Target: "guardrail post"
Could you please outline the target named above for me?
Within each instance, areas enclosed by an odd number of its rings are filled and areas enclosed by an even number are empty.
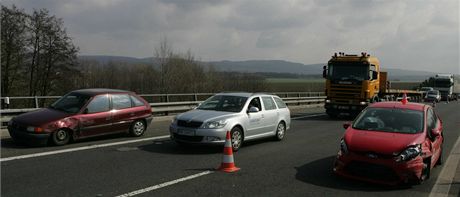
[[[194,101],[198,101],[197,98],[197,94],[194,94]]]
[[[166,102],[169,103],[169,96],[170,95],[166,94]],[[169,116],[169,112],[165,112],[166,117],[168,114]]]
[[[4,109],[10,108],[9,107],[10,101],[9,97],[5,97],[4,100],[2,107]]]
[[[35,108],[39,108],[38,101],[38,97],[36,96],[34,96],[35,104]]]

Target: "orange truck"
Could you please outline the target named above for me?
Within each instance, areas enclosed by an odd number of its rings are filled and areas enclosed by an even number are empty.
[[[387,73],[381,71],[380,62],[377,58],[364,52],[359,55],[351,55],[340,52],[334,54],[323,69],[323,76],[326,80],[326,84],[325,95],[326,93],[325,105],[326,113],[331,117],[336,117],[339,115],[348,115],[355,116],[365,108],[368,104],[385,100],[396,100],[402,97],[403,93],[406,93],[408,98],[414,101],[421,101],[423,92],[411,90],[402,90],[390,89],[390,84],[387,78]]]

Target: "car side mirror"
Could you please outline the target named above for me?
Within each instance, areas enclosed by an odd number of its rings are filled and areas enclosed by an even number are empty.
[[[323,66],[323,78],[327,78],[327,67],[325,66]]]
[[[375,80],[378,78],[378,72],[377,71],[373,71],[372,74],[372,79]]]
[[[431,133],[433,137],[436,137],[440,135],[441,134],[441,130],[439,128],[435,128],[431,130]]]
[[[259,109],[256,107],[250,107],[248,111],[250,113],[255,113],[259,112]]]
[[[88,114],[88,108],[86,108],[83,112],[83,114]]]
[[[345,122],[344,124],[343,122],[343,127],[344,129],[348,129],[351,125],[351,122]]]

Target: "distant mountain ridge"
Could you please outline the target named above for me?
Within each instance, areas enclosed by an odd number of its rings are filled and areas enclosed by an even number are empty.
[[[306,65],[306,64],[291,62],[283,60],[257,60],[231,61],[225,60],[223,61],[217,61],[201,62],[206,65],[213,65],[215,69],[219,71],[230,72],[257,73],[287,73],[305,75],[322,75],[322,70],[325,63],[311,64]],[[422,81],[437,74],[433,72],[399,69],[382,67],[383,72],[387,70],[390,80],[409,81]],[[141,58],[117,56],[104,56],[92,55],[90,56],[78,56],[79,60],[83,60],[96,61],[102,63],[107,63],[111,61],[115,62],[134,63],[152,64],[154,57]]]

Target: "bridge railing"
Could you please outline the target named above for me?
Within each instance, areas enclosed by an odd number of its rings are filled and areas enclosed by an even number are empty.
[[[138,94],[149,102],[152,108],[152,113],[157,116],[161,116],[187,111],[192,109],[209,97],[216,93],[192,93],[190,94]],[[31,101],[34,107],[24,108],[16,108],[0,109],[0,113],[1,117],[0,121],[2,126],[6,125],[11,118],[22,113],[33,111],[48,105],[61,97],[62,96],[37,96],[33,97],[1,97],[2,103],[7,101],[11,104],[15,101],[22,101],[20,103],[26,103],[30,105]],[[289,106],[314,104],[324,102],[325,97],[323,92],[274,92],[273,94],[278,95]],[[42,99],[47,100],[44,103]]]

